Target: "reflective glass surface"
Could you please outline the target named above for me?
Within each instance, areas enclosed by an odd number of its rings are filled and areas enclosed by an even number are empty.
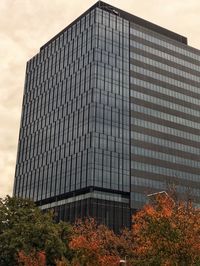
[[[200,137],[199,133],[200,127],[200,92],[199,88],[200,82],[200,52],[194,49],[176,42],[161,35],[150,31],[131,22],[130,35],[130,102],[131,122],[130,121],[131,132],[131,208],[140,208],[146,202],[148,194],[164,190],[168,191],[175,187],[180,198],[188,199],[189,198],[196,202],[200,202],[200,163],[199,159],[200,149]]]

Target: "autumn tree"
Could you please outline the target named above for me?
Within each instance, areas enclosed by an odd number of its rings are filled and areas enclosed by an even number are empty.
[[[133,241],[133,258],[132,265],[150,266],[163,265],[181,265],[185,266],[194,265],[200,265],[200,210],[193,207],[191,203],[177,202],[173,201],[168,195],[158,195],[156,198],[154,203],[147,205],[133,217],[133,225],[132,229]]]
[[[72,239],[69,245],[72,250],[76,251],[76,255],[72,261],[72,265],[89,266],[95,265],[97,266],[103,265],[112,266],[119,265],[120,257],[120,253],[118,249],[120,247],[120,243],[119,236],[115,235],[113,231],[108,229],[106,226],[97,224],[94,219],[87,219],[84,221],[79,220],[74,226],[73,229],[74,234]]]
[[[34,253],[41,252],[45,253],[47,265],[54,265],[55,260],[60,258],[63,256],[67,257],[70,256],[70,252],[68,248],[68,244],[71,232],[71,227],[67,224],[63,222],[56,224],[53,219],[53,214],[49,212],[44,213],[38,208],[35,205],[32,201],[18,198],[13,198],[8,196],[4,199],[0,199],[0,266],[14,266],[18,265],[18,260],[19,254],[29,256]]]

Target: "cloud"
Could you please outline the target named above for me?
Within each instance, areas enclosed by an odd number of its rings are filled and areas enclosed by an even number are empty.
[[[2,197],[12,192],[12,187],[15,168],[15,161],[17,150],[17,146],[22,97],[23,92],[25,67],[26,61],[36,54],[41,46],[65,27],[87,9],[97,1],[91,0],[76,0],[72,1],[60,0],[53,1],[45,0],[0,0],[0,40],[1,38],[0,47],[0,88],[1,92],[0,103],[0,196]],[[166,1],[162,0],[145,0],[147,1],[129,0],[106,0],[111,4],[143,18],[188,37],[190,44],[200,48],[200,22],[199,18],[200,8],[200,0],[170,0]]]

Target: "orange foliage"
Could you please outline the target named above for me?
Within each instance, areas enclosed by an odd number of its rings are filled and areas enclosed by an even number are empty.
[[[158,195],[153,205],[147,205],[133,217],[133,223],[132,232],[134,240],[134,256],[140,260],[144,260],[149,261],[149,265],[152,265],[152,258],[155,264],[159,262],[159,265],[178,265],[184,262],[184,265],[192,265],[197,262],[200,263],[200,210],[193,207],[192,204],[186,204],[183,202],[179,202],[175,203],[169,196]]]
[[[20,251],[18,254],[18,262],[24,265],[25,266],[46,266],[46,257],[45,252],[42,251],[38,252],[31,252],[28,256],[24,251]]]
[[[70,248],[75,249],[73,250],[77,249],[81,249],[82,248],[90,250],[93,252],[95,252],[99,249],[100,241],[93,236],[90,240],[89,242],[88,239],[86,237],[82,236],[77,236],[76,238],[72,239],[72,241],[70,243]]]
[[[100,265],[111,266],[111,265],[113,266],[117,265],[115,266],[119,265],[119,258],[117,256],[105,255],[103,257],[102,255],[99,259]]]
[[[150,216],[154,216],[155,214],[155,210],[151,205],[147,205],[144,207],[144,211],[146,211],[146,213]]]
[[[69,244],[70,248],[76,251],[78,255],[78,260],[76,257],[76,264],[75,263],[72,265],[80,265],[77,263],[82,262],[81,266],[82,265],[105,265],[114,266],[119,265],[119,261],[120,259],[118,254],[114,251],[114,247],[119,240],[117,236],[110,230],[103,225],[99,225],[92,219],[86,219],[84,222],[80,221],[77,222],[74,227],[74,236]]]

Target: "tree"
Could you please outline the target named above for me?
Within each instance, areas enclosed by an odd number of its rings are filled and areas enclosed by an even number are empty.
[[[47,265],[54,265],[56,259],[59,259],[63,256],[70,256],[70,252],[68,248],[68,243],[70,239],[71,229],[69,225],[63,222],[56,224],[53,220],[53,214],[49,212],[44,213],[38,208],[37,208],[33,202],[29,200],[12,197],[7,196],[5,199],[0,199],[0,266],[14,266],[18,265],[18,255],[23,254],[31,256],[31,254],[43,251],[46,255],[46,259]]]
[[[112,266],[119,265],[120,258],[119,253],[117,248],[119,244],[119,236],[115,235],[113,231],[109,230],[106,226],[97,224],[94,219],[87,219],[84,221],[79,220],[74,226],[73,229],[74,234],[71,241],[69,245],[72,250],[76,251],[76,254],[72,262],[72,265],[89,266],[95,265],[97,266],[103,265]]]
[[[147,205],[133,217],[133,222],[132,232],[134,241],[133,246],[133,254],[135,258],[133,261],[133,265],[146,265],[150,266],[163,265],[181,265],[185,266],[194,265],[200,265],[200,210],[193,207],[191,203],[175,202],[167,195],[158,195],[153,205]]]

